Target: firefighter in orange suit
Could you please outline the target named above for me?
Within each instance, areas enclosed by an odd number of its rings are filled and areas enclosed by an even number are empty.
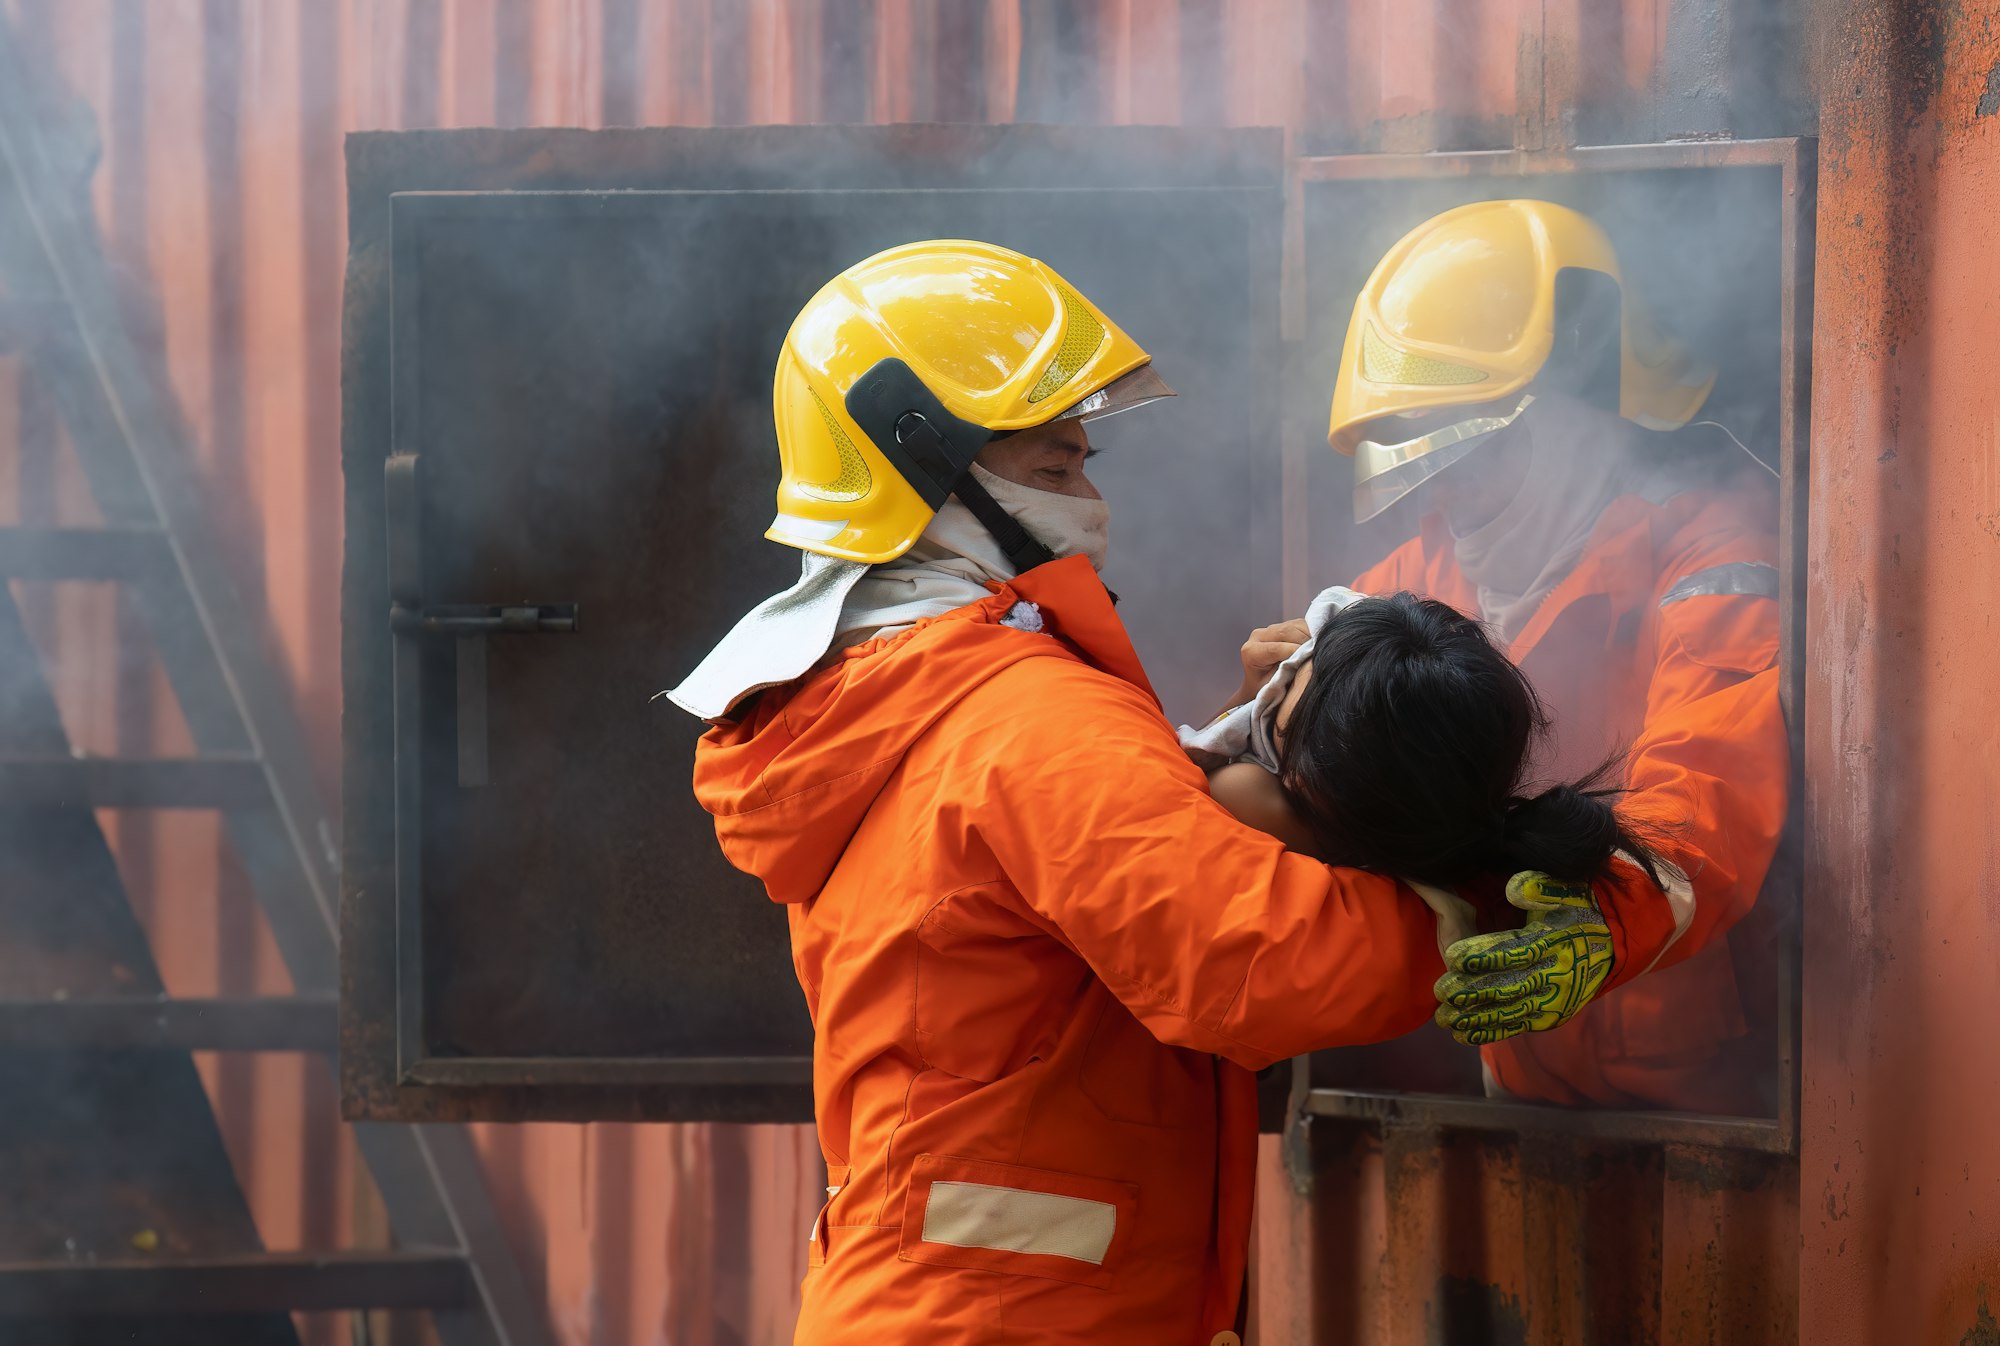
[[[1167,394],[1143,350],[1044,264],[986,244],[947,240],[895,249],[849,268],[808,304],[787,336],[774,389],[783,474],[771,537],[804,552],[800,583],[752,611],[671,696],[713,725],[699,746],[694,783],[729,858],[787,907],[796,969],[815,1025],[814,1088],[829,1197],[813,1229],[797,1340],[807,1343],[994,1342],[1231,1346],[1237,1339],[1255,1164],[1254,1070],[1306,1050],[1405,1034],[1429,1018],[1442,965],[1432,913],[1392,878],[1320,865],[1231,820],[1177,742],[1093,566],[1104,550],[1105,506],[1084,475],[1085,420]],[[1624,968],[1648,965],[1674,934],[1674,918],[1650,893],[1628,921],[1614,894],[1587,922]],[[1534,948],[1600,978],[1551,918]]]
[[[1332,447],[1353,457],[1355,518],[1363,522],[1415,488],[1430,508],[1419,533],[1353,584],[1364,593],[1415,590],[1484,617],[1556,712],[1557,756],[1548,773],[1567,779],[1625,747],[1623,808],[1678,872],[1651,900],[1673,916],[1675,936],[1634,982],[1551,1032],[1495,1040],[1456,1008],[1476,1003],[1502,1022],[1518,1022],[1544,993],[1529,970],[1448,979],[1438,1020],[1482,1047],[1490,1091],[1571,1105],[1658,1106],[1709,1112],[1768,1112],[1774,1048],[1755,1030],[1776,1000],[1767,934],[1753,921],[1729,933],[1752,908],[1776,848],[1787,808],[1788,742],[1778,703],[1777,504],[1770,474],[1719,426],[1694,424],[1716,375],[1652,328],[1603,230],[1579,212],[1541,201],[1513,200],[1461,206],[1419,226],[1384,257],[1357,301],[1339,365],[1329,431]],[[1454,968],[1491,942],[1482,938],[1453,949]],[[1634,875],[1626,906],[1645,898],[1646,882]]]

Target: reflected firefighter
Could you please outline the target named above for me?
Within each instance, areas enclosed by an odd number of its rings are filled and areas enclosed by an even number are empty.
[[[1297,854],[1228,816],[1162,713],[1097,572],[1109,511],[1084,472],[1090,419],[1171,395],[1142,349],[1061,277],[1034,259],[983,244],[950,240],[898,248],[851,267],[809,302],[786,337],[774,393],[784,476],[769,537],[803,551],[801,580],[747,615],[671,696],[712,725],[696,752],[695,787],[728,857],[788,909],[795,965],[814,1020],[815,1113],[829,1172],[829,1197],[812,1230],[800,1342],[989,1341],[997,1327],[1039,1342],[1235,1344],[1240,1326],[1256,1152],[1255,1070],[1304,1051],[1407,1034],[1432,1015],[1453,894]],[[1519,685],[1514,724],[1533,724],[1532,694],[1472,621],[1409,596],[1352,605],[1390,623],[1426,620],[1450,629],[1445,664],[1480,665]],[[1628,922],[1615,887],[1590,915],[1635,965],[1656,953],[1675,927],[1651,889]],[[1517,874],[1512,888],[1546,923],[1570,908],[1541,875]],[[1526,728],[1495,767],[1508,787],[1526,764]],[[1459,830],[1498,836],[1497,820],[1481,816]],[[1586,868],[1610,866],[1606,838]]]
[[[1788,743],[1779,705],[1776,502],[1770,474],[1719,426],[1697,421],[1717,374],[1652,327],[1603,230],[1574,209],[1522,199],[1462,206],[1419,226],[1383,258],[1354,307],[1332,399],[1330,445],[1354,459],[1354,514],[1364,522],[1415,489],[1428,509],[1419,534],[1354,582],[1364,593],[1411,589],[1483,618],[1554,708],[1560,737],[1554,772],[1572,775],[1626,746],[1623,812],[1645,826],[1673,868],[1660,886],[1627,864],[1596,895],[1672,932],[1662,953],[1644,956],[1619,937],[1605,986],[1639,980],[1588,1005],[1571,995],[1573,1020],[1550,1032],[1491,1040],[1541,1014],[1557,987],[1574,992],[1575,948],[1559,924],[1592,899],[1571,887],[1557,930],[1483,936],[1453,947],[1438,1021],[1483,1048],[1489,1091],[1540,1102],[1769,1113],[1775,1051],[1756,1030],[1771,1020],[1773,957],[1736,924],[1751,910],[1775,851],[1786,810]]]

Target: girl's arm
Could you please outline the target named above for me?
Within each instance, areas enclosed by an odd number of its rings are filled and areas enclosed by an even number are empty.
[[[1310,828],[1297,811],[1275,775],[1253,762],[1230,763],[1209,774],[1209,784],[1212,797],[1240,822],[1279,840],[1291,851],[1320,858],[1318,844]]]

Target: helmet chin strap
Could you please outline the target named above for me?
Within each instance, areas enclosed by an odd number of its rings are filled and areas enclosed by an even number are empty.
[[[970,468],[979,451],[993,438],[993,431],[955,417],[903,361],[892,357],[878,362],[851,387],[844,400],[851,417],[903,477],[934,511],[954,493],[987,529],[1019,574],[1055,559],[1052,552],[1000,506],[972,475]]]
[[[993,537],[1019,575],[1055,559],[1053,553],[1017,520],[1005,511],[968,469],[953,486],[953,493],[961,500]]]

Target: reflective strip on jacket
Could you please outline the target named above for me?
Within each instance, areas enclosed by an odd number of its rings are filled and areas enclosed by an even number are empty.
[[[1620,955],[1606,993],[1568,1025],[1484,1049],[1486,1066],[1500,1087],[1515,1097],[1568,1104],[1669,1107],[1706,1112],[1765,1112],[1774,1105],[1775,910],[1723,937],[1751,911],[1775,853],[1787,810],[1789,743],[1779,704],[1776,503],[1768,483],[1747,478],[1731,489],[1689,489],[1658,504],[1630,495],[1606,507],[1576,568],[1550,595],[1509,649],[1554,713],[1556,752],[1540,769],[1546,779],[1572,779],[1629,745],[1624,812],[1657,830],[1658,847],[1689,879],[1666,894],[1622,865],[1618,883],[1599,885],[1600,901],[1620,907],[1629,924],[1673,925],[1663,951],[1651,959]],[[1413,590],[1478,614],[1477,591],[1456,565],[1449,531],[1433,516],[1419,535],[1354,583],[1366,593]]]

